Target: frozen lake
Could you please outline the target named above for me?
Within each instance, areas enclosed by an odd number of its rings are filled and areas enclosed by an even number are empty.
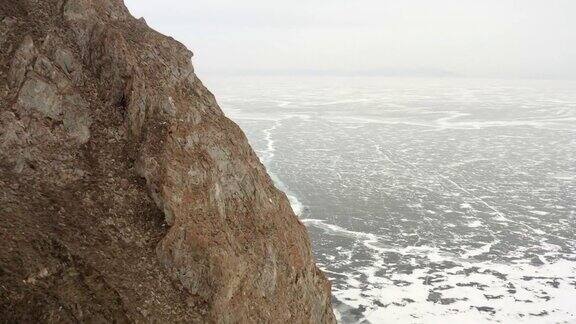
[[[287,193],[296,212],[309,229],[317,261],[332,281],[335,307],[343,323],[437,323],[457,320],[463,323],[478,322],[576,323],[576,83],[553,81],[518,81],[443,79],[329,78],[207,78],[225,113],[240,125],[280,189]]]

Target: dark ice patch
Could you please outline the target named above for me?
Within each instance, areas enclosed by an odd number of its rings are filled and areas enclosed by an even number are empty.
[[[504,297],[504,295],[494,295],[484,294],[484,297],[488,300],[500,299]]]
[[[492,315],[496,314],[496,310],[494,308],[486,306],[471,306],[471,308],[475,308],[476,309],[480,312],[484,312],[489,313]]]
[[[483,284],[476,282],[471,282],[467,283],[457,283],[456,285],[459,287],[475,287],[480,290],[486,290],[484,289],[488,287],[488,285]]]
[[[468,300],[466,299],[468,298],[457,299],[459,298],[443,298],[441,293],[436,291],[430,291],[428,296],[427,301],[437,304],[447,305],[452,304],[458,301]]]
[[[529,315],[537,317],[541,317],[549,315],[550,314],[546,311],[544,310],[538,313],[529,313]]]

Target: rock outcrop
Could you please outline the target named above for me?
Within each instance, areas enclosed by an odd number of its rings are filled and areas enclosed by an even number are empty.
[[[198,80],[191,64],[191,53],[181,44],[150,29],[144,21],[133,18],[120,0],[0,0],[0,276],[0,322],[242,322],[333,323],[329,282],[314,264],[306,229],[294,215],[284,194],[276,189],[239,128],[224,116],[211,93]]]

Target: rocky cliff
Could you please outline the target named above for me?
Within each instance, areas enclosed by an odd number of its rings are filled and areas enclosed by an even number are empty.
[[[144,21],[133,18],[120,0],[0,0],[0,243],[0,322],[241,322],[334,323],[330,302],[330,285],[314,263],[306,230],[294,215],[284,194],[276,189],[240,129],[223,115],[212,94],[198,80],[191,64],[191,53],[181,44],[150,29]]]

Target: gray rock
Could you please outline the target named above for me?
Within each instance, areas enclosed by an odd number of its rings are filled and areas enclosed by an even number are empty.
[[[64,49],[59,48],[55,50],[54,59],[55,61],[59,66],[66,74],[70,75],[77,69],[78,65],[75,61],[72,55],[69,51]]]
[[[161,106],[162,109],[164,113],[165,113],[172,117],[175,117],[177,112],[177,109],[173,100],[172,97],[168,96],[162,101]]]
[[[18,104],[19,104],[26,109],[36,111],[54,120],[60,120],[62,112],[62,99],[58,92],[56,85],[47,82],[36,76],[32,76],[25,81],[19,93],[18,100]]]
[[[85,20],[89,19],[91,17],[96,17],[96,12],[90,4],[88,0],[69,0],[64,2],[63,12],[64,18],[70,21]]]
[[[31,64],[34,58],[38,54],[34,46],[34,42],[30,36],[25,36],[22,42],[16,51],[13,57],[8,77],[9,82],[11,86],[16,88],[20,87],[25,78],[28,66]]]
[[[82,97],[75,93],[74,95],[66,96],[63,102],[64,111],[63,120],[63,126],[70,136],[80,144],[85,144],[90,139],[90,126],[92,123],[92,119],[89,112],[88,104]]]

